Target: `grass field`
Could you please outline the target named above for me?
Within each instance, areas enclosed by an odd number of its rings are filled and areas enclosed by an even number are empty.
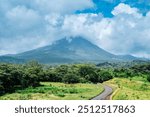
[[[32,88],[28,88],[24,90],[19,90],[14,93],[10,94],[6,94],[2,96],[0,96],[0,100],[86,100],[90,99],[95,96],[99,94],[104,90],[101,84],[70,84],[58,83],[46,82],[42,82],[40,87]]]
[[[150,83],[146,81],[146,79],[139,77],[136,77],[128,79],[126,78],[115,78],[111,80],[106,82],[106,84],[110,85],[109,86],[113,87],[114,90],[117,90],[115,94],[114,94],[112,98],[114,99],[112,100],[150,100]]]

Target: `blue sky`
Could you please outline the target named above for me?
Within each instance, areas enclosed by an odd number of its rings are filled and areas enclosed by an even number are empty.
[[[0,0],[0,55],[18,53],[37,48],[43,46],[51,44],[55,41],[63,38],[64,37],[70,37],[81,36],[85,38],[100,47],[112,53],[117,54],[131,54],[137,56],[150,58],[150,48],[149,44],[150,40],[150,0],[88,0]]]
[[[96,6],[95,8],[87,9],[83,11],[80,12],[84,13],[83,12],[87,13],[91,12],[96,13],[100,13],[98,12],[104,13],[102,14],[106,17],[112,17],[113,15],[112,16],[111,12],[114,8],[116,6],[120,4],[120,3],[124,3],[130,5],[131,7],[135,7],[139,9],[142,14],[144,15],[149,11],[150,7],[150,0],[93,0],[93,2],[94,2]]]

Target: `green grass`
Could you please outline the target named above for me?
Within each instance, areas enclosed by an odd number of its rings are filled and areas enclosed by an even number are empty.
[[[0,96],[0,100],[86,100],[90,99],[95,96],[99,94],[104,90],[101,84],[70,84],[58,83],[46,82],[42,82],[40,87],[33,88],[31,87],[24,90],[19,90],[14,93],[10,94],[5,94],[7,95]]]
[[[117,90],[116,94],[114,94],[113,99],[116,100],[150,100],[150,83],[145,80],[145,78],[137,77],[133,77],[135,78],[126,79],[128,78],[115,78],[111,80],[106,82],[106,84],[110,85],[111,86],[116,90]]]

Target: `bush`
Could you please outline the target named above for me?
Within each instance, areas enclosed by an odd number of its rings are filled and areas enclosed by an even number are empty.
[[[147,81],[150,82],[150,75],[147,76]]]
[[[1,84],[0,87],[0,95],[4,93],[4,88]]]
[[[148,90],[148,84],[145,83],[140,86],[140,90],[144,91],[147,90]]]

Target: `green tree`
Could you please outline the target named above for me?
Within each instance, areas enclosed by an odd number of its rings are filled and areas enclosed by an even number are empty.
[[[80,82],[80,78],[79,77],[76,73],[70,72],[68,73],[64,76],[63,81],[66,83],[72,84],[75,83],[79,83]]]
[[[45,71],[45,80],[43,81],[56,82],[61,82],[62,81],[62,77],[65,75],[60,75],[59,73],[54,70],[50,69],[49,69]]]
[[[110,72],[101,70],[98,74],[98,76],[99,82],[103,82],[109,80],[113,78],[112,74]]]
[[[95,66],[89,65],[83,65],[79,66],[79,73],[81,77],[86,77],[86,75],[93,74],[96,69]]]
[[[15,69],[13,65],[7,64],[1,64],[0,67],[0,81],[4,90],[4,92],[12,92],[14,90],[15,82],[16,82],[15,77],[10,73]]]

